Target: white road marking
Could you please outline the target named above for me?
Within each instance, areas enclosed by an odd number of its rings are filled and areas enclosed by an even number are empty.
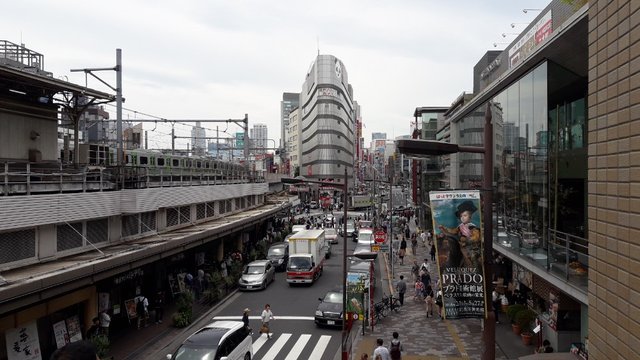
[[[320,339],[314,348],[309,358],[309,360],[321,360],[321,358],[329,343],[331,338],[331,336],[325,335],[321,335]]]
[[[291,334],[283,333],[277,339],[266,354],[262,357],[262,360],[274,360],[276,356],[284,346],[288,340],[291,336]],[[273,340],[273,336],[272,335],[272,340],[268,340],[268,341],[272,341]]]
[[[311,320],[312,321],[316,319],[314,317],[306,316],[276,316],[272,319],[275,320],[307,320],[307,321]],[[240,321],[242,320],[242,316],[216,316],[211,319],[214,320],[235,320]],[[250,316],[249,319],[252,320],[261,320],[261,316]]]
[[[309,340],[310,340],[311,336],[310,334],[302,334],[289,353],[285,360],[297,360],[299,356]]]
[[[266,342],[267,341],[267,337],[262,335],[256,339],[253,343],[253,350],[254,356]]]

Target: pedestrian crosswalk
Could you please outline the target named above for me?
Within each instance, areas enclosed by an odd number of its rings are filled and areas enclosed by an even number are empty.
[[[270,334],[271,339],[267,339],[266,334],[261,334],[258,338],[253,341],[254,360],[273,360],[277,359],[292,360],[304,359],[313,360],[319,360],[323,359],[323,355],[328,347],[331,340],[332,336],[328,335],[323,335],[316,337],[310,334],[300,334],[294,337],[292,333],[284,333],[280,334]]]

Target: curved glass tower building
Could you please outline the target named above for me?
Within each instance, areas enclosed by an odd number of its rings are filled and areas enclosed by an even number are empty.
[[[342,62],[337,58],[331,55],[318,55],[307,74],[300,96],[301,152],[301,161],[300,174],[308,178],[323,179],[341,179],[344,175],[345,166],[351,179],[353,172],[355,141],[355,112],[352,87],[348,82],[347,72]]]

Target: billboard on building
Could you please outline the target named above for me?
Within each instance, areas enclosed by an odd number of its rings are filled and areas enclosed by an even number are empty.
[[[537,21],[524,36],[523,36],[510,48],[508,53],[509,57],[509,68],[513,67],[522,62],[537,49],[539,44],[549,37],[553,31],[551,10],[549,11]]]
[[[443,297],[445,317],[449,319],[466,318],[479,318],[485,316],[484,287],[483,247],[480,203],[480,193],[475,189],[465,191],[456,191],[430,192],[430,198],[436,243],[437,264]]]

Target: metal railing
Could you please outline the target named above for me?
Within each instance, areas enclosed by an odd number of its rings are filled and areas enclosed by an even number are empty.
[[[507,230],[503,227],[495,227],[498,229],[494,233],[494,243],[518,256],[526,258],[534,264],[566,280],[570,283],[586,290],[588,283],[589,262],[588,241],[584,238],[566,233],[551,229],[543,237],[532,232]]]

